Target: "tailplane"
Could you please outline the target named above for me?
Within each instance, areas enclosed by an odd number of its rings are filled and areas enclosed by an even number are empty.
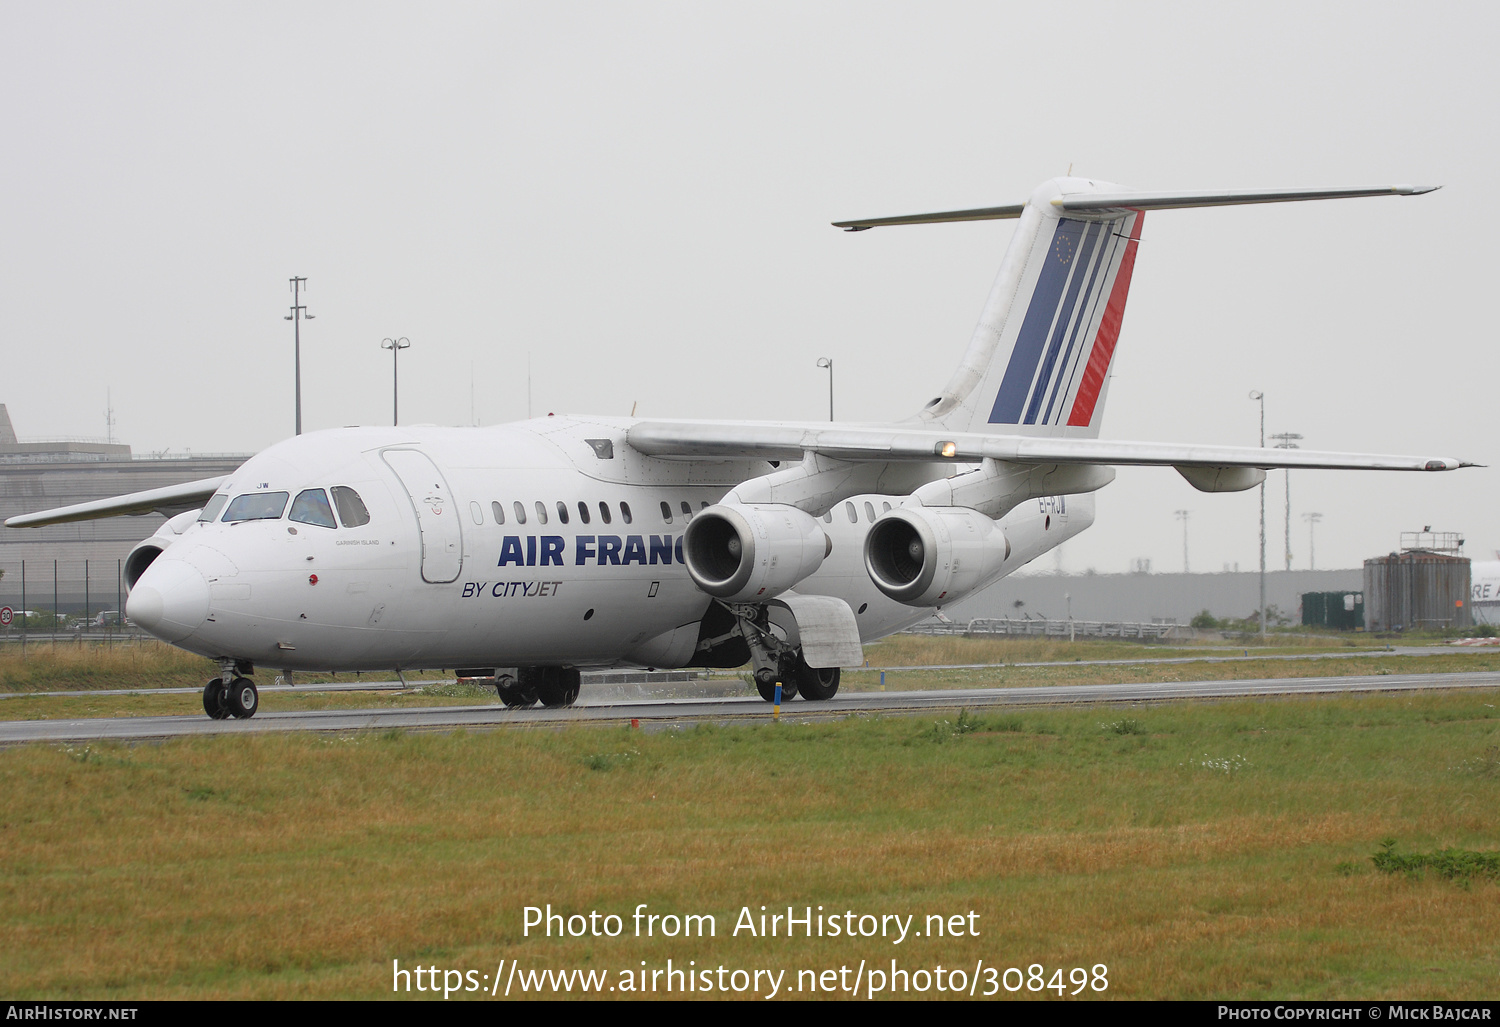
[[[916,419],[952,431],[1097,438],[1146,210],[1383,195],[1416,195],[1432,189],[1406,185],[1328,190],[1283,190],[1172,192],[1140,192],[1089,179],[1060,177],[1041,184],[1025,204],[835,223],[851,232],[886,225],[1014,218],[1020,220],[963,361],[940,396],[929,401]]]

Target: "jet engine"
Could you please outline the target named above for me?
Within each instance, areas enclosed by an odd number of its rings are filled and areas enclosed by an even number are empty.
[[[997,522],[972,508],[912,506],[891,511],[877,520],[867,535],[864,550],[865,566],[874,584],[887,596],[909,606],[930,606],[951,603],[990,583],[998,576],[1010,554],[1010,544]]]
[[[127,591],[132,588],[155,559],[176,541],[198,518],[200,510],[191,510],[172,517],[160,526],[153,535],[134,546],[124,561],[123,569]]]
[[[697,513],[685,530],[683,552],[689,575],[702,591],[727,601],[755,601],[769,598],[787,590],[817,570],[833,545],[814,517],[792,506],[774,504],[760,505],[719,504]]]

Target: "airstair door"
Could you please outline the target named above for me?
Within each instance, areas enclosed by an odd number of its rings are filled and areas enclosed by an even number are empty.
[[[417,450],[393,449],[382,452],[383,458],[401,480],[408,493],[419,524],[421,543],[421,572],[424,580],[431,583],[453,582],[460,574],[462,562],[462,543],[460,517],[451,493],[441,473],[430,458]]]

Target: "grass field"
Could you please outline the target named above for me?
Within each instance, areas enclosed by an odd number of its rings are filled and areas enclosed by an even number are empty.
[[[1390,838],[1405,852],[1500,849],[1500,691],[1040,711],[957,720],[872,719],[651,733],[592,728],[462,734],[222,737],[145,746],[30,746],[0,751],[0,991],[13,997],[381,997],[391,994],[392,962],[490,974],[501,957],[527,968],[637,970],[675,964],[750,969],[822,970],[899,960],[902,968],[1108,965],[1109,997],[1488,998],[1500,973],[1500,886],[1491,879],[1377,873],[1370,860]],[[742,906],[868,914],[978,914],[979,937],[876,939],[729,936]],[[611,912],[625,919],[620,938],[523,938],[522,907],[548,904],[565,913]],[[716,938],[632,938],[629,917],[639,902],[658,913],[716,915]]]

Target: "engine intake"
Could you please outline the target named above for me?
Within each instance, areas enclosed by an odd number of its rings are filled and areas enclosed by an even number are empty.
[[[867,535],[864,550],[865,566],[873,582],[886,596],[909,606],[934,606],[955,601],[990,583],[1000,574],[1010,554],[1010,543],[994,520],[971,508],[916,506],[891,511],[878,519]]]
[[[694,517],[685,530],[683,552],[689,575],[701,590],[720,599],[739,601],[766,599],[785,591],[816,571],[831,549],[831,541],[812,516],[794,507],[782,505],[755,505],[721,504],[705,509]]]

